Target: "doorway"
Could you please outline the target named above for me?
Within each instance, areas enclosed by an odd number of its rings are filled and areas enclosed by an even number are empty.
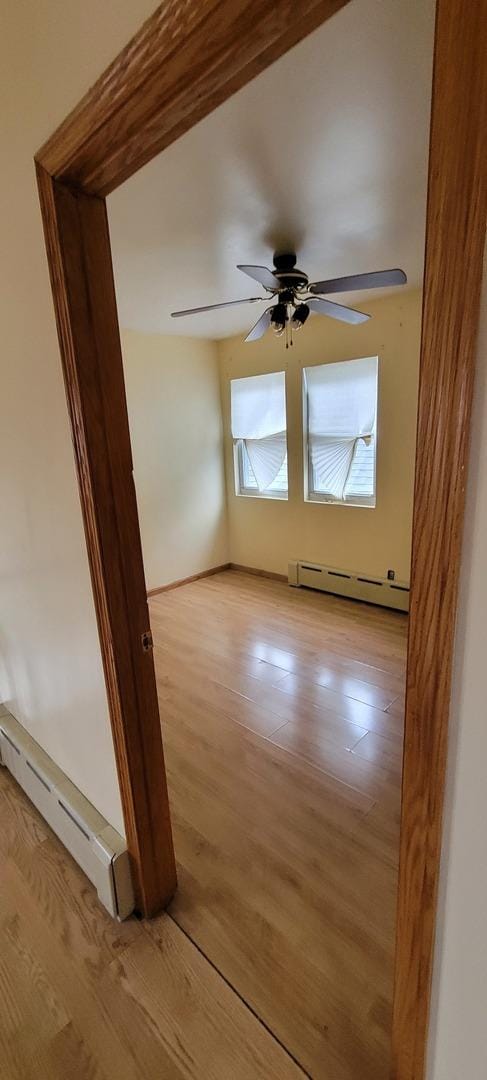
[[[201,32],[206,46],[198,51],[208,65],[208,39],[216,56],[226,40],[226,60],[213,68],[194,109],[194,98],[179,107],[179,121],[163,100],[159,68],[175,17],[171,8],[157,13],[125,56],[38,155],[38,171],[97,609],[127,829],[137,875],[140,909],[148,913],[167,899],[175,884],[166,802],[161,791],[162,760],[144,587],[110,262],[110,250],[103,197],[146,160],[303,36],[285,12],[277,29],[270,13],[262,17],[258,51],[247,20],[232,13],[230,43],[226,21],[217,18],[210,39],[194,13],[190,31],[176,22],[176,32],[192,46],[184,54],[189,66]],[[419,418],[405,760],[393,1068],[401,1080],[422,1074],[440,834],[447,708],[474,344],[477,320],[485,197],[479,165],[482,97],[476,84],[482,38],[475,10],[459,19],[456,3],[438,4]],[[310,4],[308,31],[340,5]],[[451,196],[449,182],[457,172],[462,177]],[[445,290],[450,299],[447,319],[443,307]],[[167,62],[164,79],[177,78]],[[119,84],[115,121],[113,86]],[[131,109],[138,106],[137,124],[132,125]],[[445,434],[440,447],[436,432]],[[457,90],[452,104],[452,79]]]

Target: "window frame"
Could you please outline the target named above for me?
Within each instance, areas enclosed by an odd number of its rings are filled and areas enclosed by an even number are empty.
[[[380,359],[377,354],[376,418],[373,435],[374,441],[374,486],[373,495],[369,497],[363,496],[351,496],[346,499],[339,499],[330,494],[325,494],[314,490],[311,486],[311,481],[313,473],[311,458],[308,425],[308,388],[306,374],[306,367],[314,367],[319,365],[307,364],[302,371],[303,456],[304,468],[304,501],[308,503],[369,509],[375,509],[377,505],[377,484],[378,416]],[[342,359],[329,361],[330,365],[336,363],[343,363]],[[354,357],[348,359],[364,359],[361,357]]]

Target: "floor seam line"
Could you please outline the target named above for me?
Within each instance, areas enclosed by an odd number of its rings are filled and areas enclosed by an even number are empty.
[[[225,984],[236,996],[244,1006],[277,1044],[308,1080],[313,1080],[312,1076],[295,1056],[285,1045],[239,991],[222,972],[216,964],[178,921],[167,909],[165,913],[178,928],[219,976]]]

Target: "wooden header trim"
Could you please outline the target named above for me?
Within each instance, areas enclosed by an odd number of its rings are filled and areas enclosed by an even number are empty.
[[[38,153],[35,158],[53,176],[88,192],[105,196],[190,128],[341,8],[348,0],[298,0],[279,0],[278,4],[263,0],[170,0],[160,6]]]

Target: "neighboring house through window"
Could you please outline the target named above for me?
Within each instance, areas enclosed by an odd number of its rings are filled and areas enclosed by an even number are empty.
[[[305,428],[305,491],[307,500],[366,506],[376,506],[376,430],[378,363],[377,356],[304,368],[303,381]]]
[[[231,425],[234,444],[236,493],[240,495],[286,499],[288,491],[285,380],[285,372],[273,373],[231,380]]]

